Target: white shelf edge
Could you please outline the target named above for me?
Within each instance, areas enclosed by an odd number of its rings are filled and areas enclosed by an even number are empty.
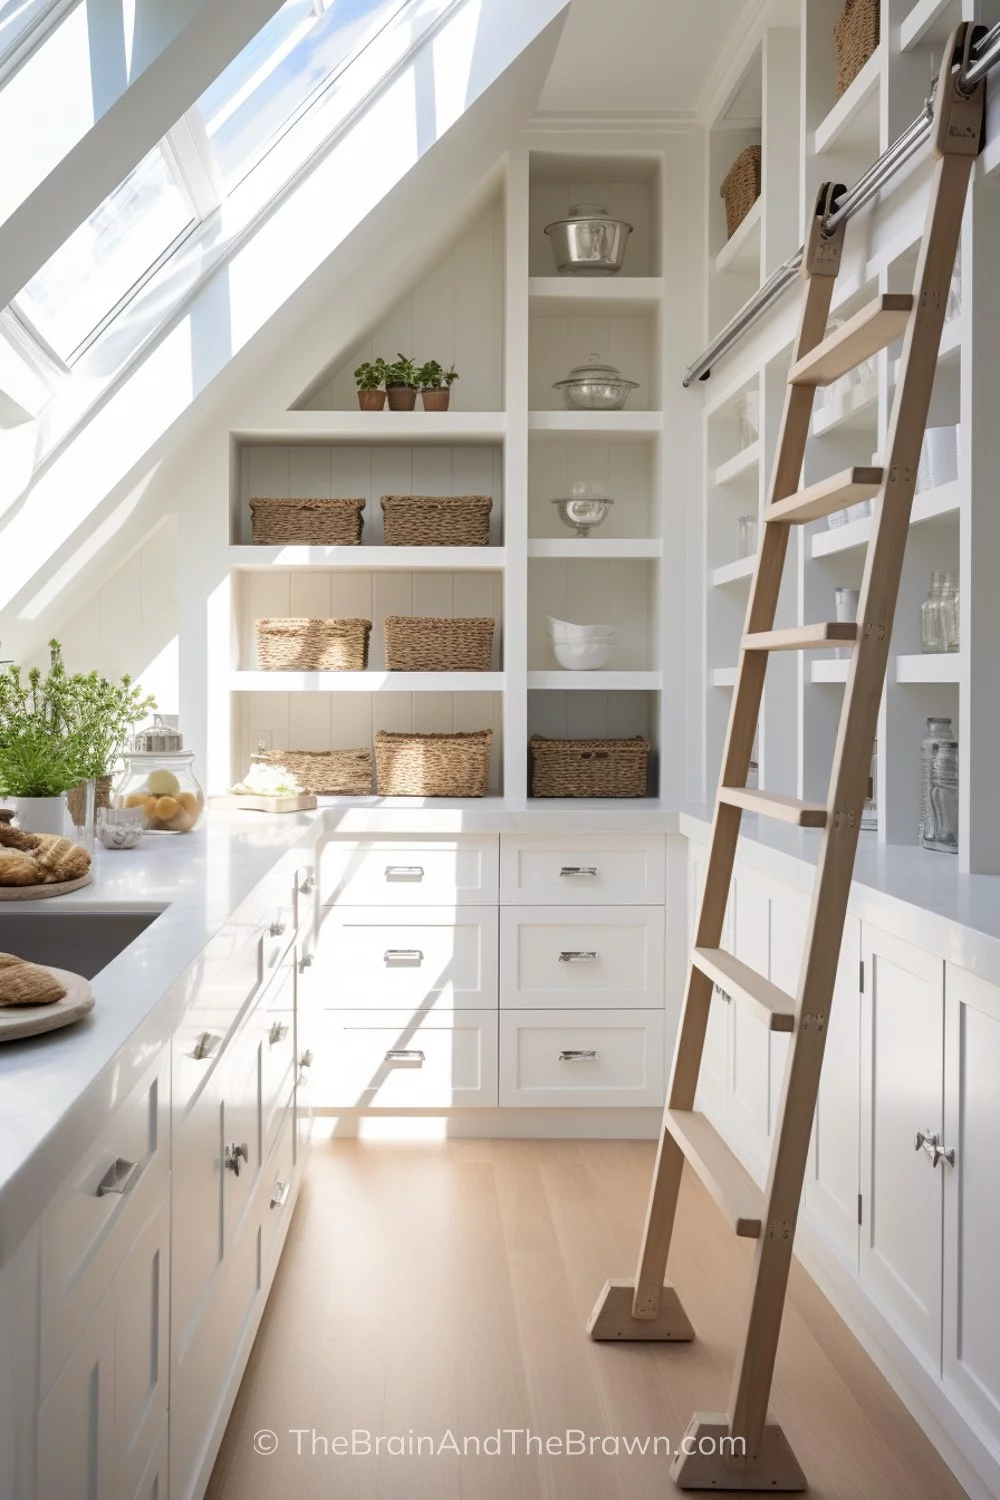
[[[741,558],[712,570],[709,576],[710,583],[714,587],[725,586],[751,577],[756,564],[756,553],[746,558]]]
[[[536,311],[544,309],[556,313],[569,311],[576,303],[583,311],[608,310],[612,316],[617,309],[624,313],[635,310],[651,311],[662,301],[664,290],[663,277],[552,277],[530,277],[528,283],[529,307]]]
[[[736,667],[716,668],[709,672],[709,684],[714,687],[721,688],[731,688],[735,686],[737,668]]]
[[[872,520],[869,516],[835,528],[818,531],[811,539],[810,556],[815,559],[866,546],[871,538]],[[917,525],[955,514],[960,510],[961,486],[958,480],[919,495],[914,498],[910,525]]]
[[[916,47],[933,28],[938,21],[952,8],[952,0],[918,0],[902,20],[899,31],[900,51],[904,53]]]
[[[961,673],[961,653],[930,653],[926,654],[905,654],[895,657],[895,680],[897,684],[953,684],[959,682]]]
[[[810,664],[810,681],[814,684],[846,684],[850,662],[849,658],[839,659],[830,658],[814,660]]]
[[[760,271],[760,247],[763,198],[761,194],[715,259],[713,268],[716,275],[729,273],[756,274],[759,281]],[[753,257],[754,245],[756,241],[756,264]]]
[[[714,484],[719,487],[732,483],[752,469],[759,466],[761,457],[761,443],[759,437],[754,443],[741,450],[715,469]]]
[[[592,536],[588,538],[532,538],[528,540],[527,555],[529,559],[618,559],[657,560],[663,557],[663,543],[661,539],[651,538],[605,538]]]
[[[622,671],[610,670],[588,671],[546,670],[529,670],[527,674],[527,686],[529,690],[656,691],[662,689],[662,674],[658,671]]]
[[[540,434],[572,433],[608,437],[624,437],[650,435],[661,432],[663,428],[663,414],[659,411],[595,411],[539,410],[528,413],[529,432]]]
[[[259,546],[251,544],[236,544],[229,548],[229,566],[236,571],[266,571],[272,569],[311,570],[502,571],[506,564],[506,550],[502,547],[454,547],[344,546],[322,547],[294,546]]]
[[[240,444],[355,441],[370,445],[401,443],[412,445],[432,443],[444,446],[473,442],[500,442],[507,432],[506,412],[460,412],[428,413],[419,409],[411,412],[381,412],[309,410],[277,412],[265,416],[261,421],[232,431],[232,437]]]
[[[237,670],[230,674],[230,690],[236,692],[342,692],[365,693],[398,692],[499,692],[504,690],[505,674],[501,672],[393,672],[374,670],[359,672],[316,672]]]
[[[813,146],[816,156],[829,150],[839,143],[842,149],[858,148],[859,142],[859,117],[877,96],[880,89],[884,46],[880,45],[868,60],[849,86],[815,130]],[[875,150],[873,158],[878,155],[878,116],[876,110]]]
[[[846,427],[850,424],[865,426],[869,424],[855,420],[870,411],[877,417],[878,383],[877,374],[871,374],[842,394],[815,408],[812,419],[812,431],[814,436],[821,436],[840,427]]]

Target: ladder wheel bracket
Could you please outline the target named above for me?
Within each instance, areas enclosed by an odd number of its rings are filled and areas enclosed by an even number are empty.
[[[985,129],[985,80],[980,81],[970,92],[963,92],[960,81],[970,68],[972,47],[987,29],[969,22],[962,22],[954,30],[945,48],[934,101],[934,122],[931,146],[933,156],[940,158],[946,155],[978,157],[984,143]]]

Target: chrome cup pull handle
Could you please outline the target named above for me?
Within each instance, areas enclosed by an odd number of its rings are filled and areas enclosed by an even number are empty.
[[[424,868],[418,865],[411,866],[399,865],[385,866],[385,877],[386,881],[395,880],[406,880],[421,881],[424,877]]]
[[[562,1049],[559,1054],[559,1061],[564,1062],[595,1062],[599,1060],[599,1052],[595,1049]]]
[[[271,1209],[283,1207],[287,1201],[291,1186],[290,1182],[277,1180],[273,1191],[269,1201],[269,1205]]]
[[[269,926],[269,935],[276,938],[282,936],[286,930],[286,925],[284,921],[277,917]]]
[[[422,963],[424,955],[421,949],[387,949],[384,954],[384,961],[385,965],[398,964],[411,964],[418,965]]]
[[[279,1021],[273,1023],[269,1030],[268,1037],[269,1045],[274,1046],[280,1044],[288,1034],[289,1030],[288,1024]]]
[[[385,1054],[385,1062],[411,1064],[420,1068],[426,1060],[424,1051],[417,1049],[388,1049]]]
[[[559,963],[593,963],[598,961],[598,953],[592,950],[564,950],[559,953]]]
[[[299,887],[300,893],[308,895],[314,891],[316,883],[314,870],[310,868],[305,875]]]
[[[97,1186],[97,1197],[113,1195],[124,1196],[134,1184],[140,1169],[140,1163],[117,1157]]]
[[[240,1174],[240,1160],[249,1164],[249,1148],[247,1143],[235,1143],[225,1148],[224,1166],[232,1171],[237,1178]]]
[[[561,878],[578,877],[585,877],[596,878],[599,873],[598,867],[594,866],[564,866],[560,868],[559,874]]]

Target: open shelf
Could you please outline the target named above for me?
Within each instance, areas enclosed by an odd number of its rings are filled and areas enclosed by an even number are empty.
[[[955,24],[961,19],[961,7],[957,0],[917,0],[900,24],[899,35],[900,52],[907,52],[920,46],[927,50],[932,44],[946,41]]]
[[[866,152],[877,158],[879,139],[879,104],[883,48],[880,45],[816,129],[814,137],[814,151],[816,155],[832,150]]]
[[[656,538],[608,538],[592,536],[588,538],[568,536],[564,538],[532,538],[528,540],[527,554],[530,559],[570,559],[575,560],[600,559],[622,559],[655,560],[663,557],[663,541]]]
[[[302,546],[260,546],[252,545],[233,545],[229,550],[230,566],[237,571],[265,571],[271,569],[327,571],[337,570],[476,571],[500,571],[505,567],[506,553],[504,547],[449,547],[353,546],[314,547]]]
[[[532,670],[527,673],[528,690],[657,691],[662,688],[662,674],[657,671],[626,671],[604,670],[596,671]]]
[[[877,375],[871,374],[855,385],[843,392],[834,393],[821,404],[815,406],[812,421],[813,436],[820,437],[836,430],[848,431],[874,430],[877,416],[878,386]]]
[[[369,444],[401,443],[410,444],[432,443],[440,445],[493,442],[501,440],[506,435],[507,421],[505,412],[461,412],[428,413],[418,409],[410,412],[382,412],[306,410],[277,413],[251,430],[235,430],[232,435],[241,445],[350,442]]]
[[[750,210],[715,259],[714,268],[716,274],[734,273],[753,274],[759,278],[761,251],[761,229],[763,206],[763,199],[758,197]]]
[[[633,438],[661,432],[663,428],[663,416],[661,411],[582,411],[553,410],[529,412],[528,420],[529,432],[540,435],[557,435],[570,433],[599,435],[608,440]]]
[[[260,671],[233,671],[230,681],[231,690],[238,692],[312,693],[501,692],[504,687],[504,674],[491,672],[390,672],[386,671],[340,672]]]
[[[810,681],[814,684],[846,684],[850,662],[849,656],[842,659],[831,658],[814,660],[810,664]]]
[[[663,280],[659,277],[630,277],[622,279],[611,277],[544,276],[529,278],[529,311],[548,315],[579,314],[586,316],[626,316],[649,313],[657,308],[663,298]]]
[[[735,687],[737,667],[713,668],[709,674],[709,682],[711,686],[719,688],[731,688]]]
[[[818,531],[811,539],[811,555],[814,559],[829,556],[867,546],[870,540],[872,528],[872,518],[868,516],[832,529]],[[911,527],[958,514],[961,492],[959,482],[955,481],[949,484],[917,495],[914,500],[911,515]]]
[[[907,654],[897,656],[895,664],[895,679],[898,684],[930,684],[959,683],[961,670],[961,653],[950,653]]]
[[[714,478],[715,485],[721,487],[734,483],[759,467],[761,456],[761,445],[759,437],[755,442],[742,449],[716,468]]]
[[[752,577],[756,562],[756,554],[744,558],[740,558],[712,570],[709,576],[709,580],[712,586],[717,587],[728,585]]]

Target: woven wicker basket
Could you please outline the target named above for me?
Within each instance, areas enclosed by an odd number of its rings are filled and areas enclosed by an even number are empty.
[[[458,618],[410,617],[389,616],[384,620],[386,669],[392,671],[480,671],[490,671],[494,621],[487,617]]]
[[[532,774],[532,797],[549,797],[628,798],[645,796],[649,742],[642,738],[624,739],[563,740],[533,736],[529,742]]]
[[[313,545],[318,546],[361,545],[365,498],[296,499],[253,498],[250,502],[252,521],[253,542],[257,545]]]
[[[298,781],[304,791],[317,796],[371,796],[374,792],[374,767],[371,749],[349,749],[343,750],[307,751],[277,750],[263,753],[261,759],[271,764],[284,766]]]
[[[837,96],[841,97],[877,48],[880,40],[880,0],[845,0],[845,4],[834,26]]]
[[[264,618],[256,622],[258,669],[268,671],[364,671],[367,665],[371,620],[361,619]]]
[[[720,189],[720,196],[724,199],[727,225],[727,237],[731,238],[752,208],[761,191],[761,146],[752,144],[739,153],[722,183]]]
[[[489,542],[489,526],[492,498],[485,495],[439,496],[405,495],[385,495],[380,498],[384,521],[385,541],[387,545],[430,546],[486,546]]]
[[[492,729],[467,733],[439,734],[376,733],[375,748],[379,794],[385,796],[454,797],[484,797],[487,793]]]

